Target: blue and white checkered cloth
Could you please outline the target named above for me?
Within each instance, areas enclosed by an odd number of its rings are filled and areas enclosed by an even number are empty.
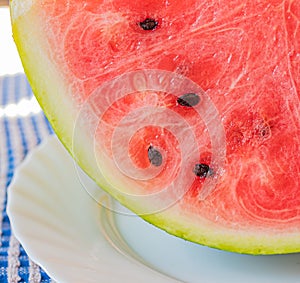
[[[7,195],[7,189],[13,177],[15,169],[23,160],[30,150],[37,146],[44,138],[53,133],[49,124],[42,111],[30,111],[27,106],[29,101],[34,101],[33,94],[24,74],[18,74],[16,75],[6,76],[0,77],[0,211],[0,232],[1,236],[0,247],[0,283],[6,282],[11,283],[23,282],[36,283],[40,282],[44,283],[53,282],[43,270],[28,257],[22,246],[16,238],[11,230],[10,221],[6,213]]]

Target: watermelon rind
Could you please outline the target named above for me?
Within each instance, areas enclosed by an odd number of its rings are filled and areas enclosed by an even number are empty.
[[[88,129],[78,123],[78,116],[81,110],[77,103],[72,97],[70,85],[66,81],[61,71],[51,58],[50,47],[44,36],[43,24],[38,16],[38,6],[35,0],[13,0],[10,4],[13,36],[24,67],[25,72],[32,88],[33,92],[61,142],[87,174],[102,188],[131,210],[141,215],[143,219],[173,235],[200,244],[215,248],[233,252],[258,255],[263,254],[280,254],[300,252],[300,235],[299,228],[292,232],[285,233],[284,228],[280,233],[275,229],[267,227],[255,229],[244,227],[230,228],[218,225],[206,219],[200,215],[196,216],[180,209],[179,204],[174,204],[164,210],[154,213],[139,213],[143,207],[144,203],[138,203],[125,197],[121,191],[112,188],[108,179],[102,174],[94,155],[94,148],[88,148],[92,143]],[[106,167],[103,172],[109,171],[110,167]],[[76,135],[76,142],[74,145],[74,131]]]

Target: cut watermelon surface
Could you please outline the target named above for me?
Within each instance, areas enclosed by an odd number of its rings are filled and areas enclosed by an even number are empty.
[[[105,0],[96,1],[88,0],[12,0],[11,5],[13,34],[27,75],[36,96],[58,136],[77,162],[100,186],[123,204],[149,222],[174,235],[197,243],[235,252],[255,254],[280,254],[300,251],[300,130],[299,110],[300,78],[300,2],[296,0],[185,0],[153,0],[149,1]]]

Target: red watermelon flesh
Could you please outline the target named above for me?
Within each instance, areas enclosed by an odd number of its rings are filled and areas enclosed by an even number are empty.
[[[73,138],[79,136],[78,151],[72,153],[89,175],[124,204],[150,222],[175,235],[209,246],[246,253],[279,253],[300,251],[300,147],[299,101],[300,87],[300,2],[296,0],[244,1],[240,0],[132,1],[119,0],[51,1],[14,1],[12,6],[13,32],[26,72],[38,99],[58,135],[69,150],[76,148]],[[170,196],[170,207],[160,206],[157,213],[140,213],[142,205],[156,212],[158,207],[143,198],[138,204],[111,188],[111,184],[123,193],[141,196],[155,195],[168,188],[167,193],[161,198],[168,198],[172,188],[176,197]],[[194,108],[179,104],[178,96],[198,91],[201,100]],[[157,149],[162,155],[162,164],[154,167],[149,158],[149,147]],[[98,177],[88,160],[93,153],[98,154],[97,160],[101,173]],[[194,172],[196,163],[209,166],[208,173],[197,177]],[[205,181],[212,185],[205,190]]]

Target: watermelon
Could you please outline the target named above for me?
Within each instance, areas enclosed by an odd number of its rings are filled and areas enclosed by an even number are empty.
[[[33,91],[59,138],[79,165],[99,186],[132,211],[147,221],[175,236],[210,247],[241,253],[256,254],[275,254],[300,252],[300,122],[299,118],[300,70],[300,2],[296,0],[142,0],[11,0],[11,11],[13,35]]]

